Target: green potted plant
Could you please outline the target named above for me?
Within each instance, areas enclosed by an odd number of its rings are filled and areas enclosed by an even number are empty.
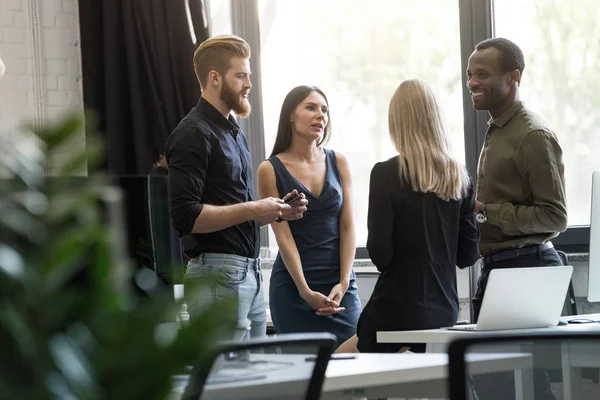
[[[228,334],[233,322],[230,303],[211,308],[183,327],[171,322],[178,308],[150,270],[130,271],[126,259],[118,258],[114,250],[119,233],[106,226],[101,205],[111,187],[105,184],[101,175],[92,173],[75,188],[66,177],[77,171],[94,169],[101,157],[100,148],[92,138],[88,138],[87,151],[69,157],[55,176],[46,176],[44,166],[52,164],[55,157],[64,156],[60,149],[83,131],[83,119],[76,116],[69,116],[55,123],[22,130],[18,135],[1,136],[0,181],[0,399],[164,399],[169,397],[173,376],[180,373],[188,366],[202,363],[209,347],[219,338]],[[129,288],[134,280],[146,295],[143,299]]]

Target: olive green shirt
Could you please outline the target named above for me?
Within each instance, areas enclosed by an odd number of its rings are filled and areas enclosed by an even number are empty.
[[[485,256],[504,250],[542,244],[555,237],[567,228],[567,213],[565,197],[564,167],[561,148],[555,135],[545,124],[542,119],[530,111],[519,101],[497,119],[488,121],[489,127],[480,156],[478,168],[477,201],[486,204],[487,221],[479,225],[481,234],[480,241],[480,252]]]

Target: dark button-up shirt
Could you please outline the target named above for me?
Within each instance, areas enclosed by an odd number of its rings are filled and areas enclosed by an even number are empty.
[[[566,229],[567,221],[564,169],[561,148],[555,135],[545,124],[541,118],[524,107],[523,102],[518,102],[496,120],[489,120],[489,127],[480,157],[478,169],[477,200],[486,204],[487,222],[480,225],[481,236],[480,245],[481,253],[485,256],[503,250],[545,243]]]
[[[179,124],[167,141],[167,150],[166,154],[169,172],[170,209],[174,227],[182,238],[182,246],[186,256],[195,257],[202,253],[225,253],[254,258],[259,257],[260,245],[259,224],[255,221],[248,221],[216,232],[200,234],[191,233],[196,219],[202,211],[204,204],[218,206],[231,205],[254,200],[254,195],[251,160],[246,137],[232,116],[226,118],[202,97],[199,102]]]

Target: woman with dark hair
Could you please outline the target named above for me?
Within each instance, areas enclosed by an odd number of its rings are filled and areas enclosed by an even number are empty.
[[[258,188],[260,197],[280,197],[295,190],[310,201],[302,219],[272,224],[279,250],[272,272],[270,286],[270,308],[275,330],[279,333],[310,332],[329,332],[335,334],[341,343],[354,335],[361,308],[352,267],[355,251],[355,237],[352,206],[351,177],[348,162],[342,154],[322,147],[330,138],[329,108],[326,96],[320,89],[312,86],[300,86],[295,88],[286,96],[281,110],[276,140],[270,158],[258,167]]]

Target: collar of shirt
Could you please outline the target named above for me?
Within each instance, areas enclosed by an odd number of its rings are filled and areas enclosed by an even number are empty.
[[[233,136],[237,138],[237,135],[241,130],[234,117],[230,114],[228,118],[226,118],[210,103],[204,98],[201,96],[197,106],[198,110],[206,115],[211,120],[221,128],[226,131],[232,132]]]
[[[500,128],[504,127],[512,117],[520,111],[524,107],[524,103],[522,101],[518,101],[506,111],[502,115],[495,119],[490,118],[488,121],[488,125],[491,127],[492,124]]]

